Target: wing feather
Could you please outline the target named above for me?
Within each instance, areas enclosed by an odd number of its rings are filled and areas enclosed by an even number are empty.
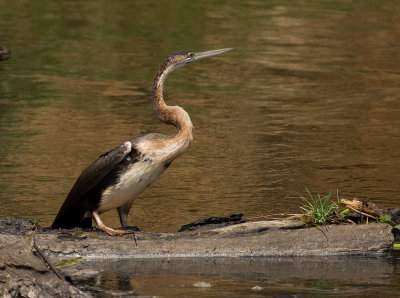
[[[131,142],[125,142],[125,143],[103,154],[94,162],[85,169],[78,178],[69,193],[59,211],[52,225],[52,228],[66,228],[71,227],[72,223],[83,220],[83,218],[75,218],[82,216],[88,210],[80,210],[88,207],[82,206],[82,200],[83,196],[94,187],[108,174],[131,152],[132,146]]]

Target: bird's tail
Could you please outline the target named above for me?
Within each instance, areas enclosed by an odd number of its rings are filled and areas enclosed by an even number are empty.
[[[85,216],[85,213],[81,212],[78,210],[72,210],[68,212],[63,212],[63,210],[60,210],[51,226],[51,228],[56,229],[62,228],[63,229],[70,229],[75,227],[86,228],[91,228],[92,226],[92,216]]]

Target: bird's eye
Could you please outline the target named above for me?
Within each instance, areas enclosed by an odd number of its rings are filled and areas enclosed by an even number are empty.
[[[194,52],[190,52],[189,55],[190,59],[191,58],[196,54]]]

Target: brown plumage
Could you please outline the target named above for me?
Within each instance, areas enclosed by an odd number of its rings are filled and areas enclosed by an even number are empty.
[[[168,136],[152,133],[135,138],[100,156],[96,161],[86,168],[78,178],[64,202],[52,224],[52,228],[91,227],[93,218],[97,227],[111,235],[126,233],[126,231],[114,229],[104,226],[98,214],[114,209],[118,210],[122,227],[128,227],[128,214],[134,200],[141,192],[149,186],[162,174],[172,161],[187,149],[192,139],[192,123],[188,114],[185,110],[177,106],[168,106],[163,99],[163,85],[168,74],[179,67],[202,58],[222,53],[231,49],[222,49],[213,51],[198,53],[191,51],[183,51],[172,54],[161,66],[159,71],[155,78],[152,92],[153,108],[158,119],[164,123],[175,126],[176,130],[175,134]]]

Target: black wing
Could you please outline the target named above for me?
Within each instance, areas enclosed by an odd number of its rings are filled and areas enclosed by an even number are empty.
[[[117,147],[102,155],[94,162],[85,169],[78,178],[69,193],[59,211],[52,225],[52,228],[70,228],[79,224],[83,219],[84,214],[88,211],[86,206],[82,201],[83,196],[94,187],[108,174],[131,152],[131,148],[132,146],[130,142],[125,142],[125,143]],[[91,225],[91,218],[90,220],[90,227]]]

